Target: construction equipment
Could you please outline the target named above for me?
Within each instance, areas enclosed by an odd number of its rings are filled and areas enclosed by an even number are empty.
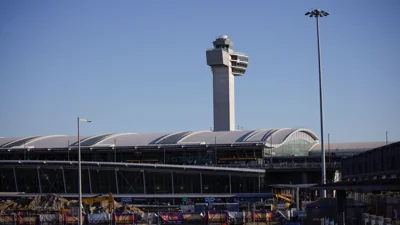
[[[279,208],[281,208],[277,206],[282,205],[284,205],[285,210],[286,209],[290,209],[291,206],[294,201],[292,197],[292,195],[288,194],[275,194],[275,198],[274,202],[278,202],[279,199],[283,200],[286,202],[282,204],[272,204],[271,206],[271,210],[273,210],[273,211]],[[280,206],[282,207],[282,208],[284,207]]]
[[[294,203],[294,201],[292,197],[292,195],[288,194],[277,194],[274,196],[278,199],[280,199],[284,200],[289,203]]]
[[[109,213],[112,213],[114,208],[114,198],[112,194],[110,192],[108,196],[99,196],[88,198],[83,199],[82,202],[83,204],[91,206],[92,205],[95,203],[106,201],[108,201],[108,205]]]

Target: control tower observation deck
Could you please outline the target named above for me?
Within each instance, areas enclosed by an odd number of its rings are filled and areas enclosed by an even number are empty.
[[[206,51],[207,63],[212,69],[213,77],[213,97],[214,119],[214,131],[231,131],[235,129],[235,111],[234,80],[234,76],[243,76],[246,71],[248,64],[248,57],[245,53],[234,52],[232,49],[233,42],[225,35],[221,35],[213,42],[214,48]]]

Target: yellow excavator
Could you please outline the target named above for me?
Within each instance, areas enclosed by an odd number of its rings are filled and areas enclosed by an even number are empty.
[[[294,201],[292,197],[292,195],[288,194],[275,194],[275,196],[274,196],[276,200],[276,201],[274,199],[274,202],[278,202],[277,201],[280,199],[285,201],[284,205],[285,207],[285,209],[289,209]],[[272,210],[276,210],[277,208],[277,204],[272,204],[271,207]]]
[[[111,192],[110,192],[108,196],[102,196],[87,198],[83,199],[82,202],[83,204],[91,206],[92,205],[95,203],[96,203],[104,201],[108,201],[109,204],[108,205],[109,212],[111,213],[114,208],[114,198]]]
[[[96,203],[104,201],[108,201],[108,208],[109,212],[113,212],[114,206],[114,198],[112,194],[110,192],[108,196],[99,196],[88,198],[82,199],[82,204],[84,205],[88,205],[90,206]],[[61,214],[69,214],[71,213],[71,209],[65,209],[64,208],[60,209],[60,211]]]

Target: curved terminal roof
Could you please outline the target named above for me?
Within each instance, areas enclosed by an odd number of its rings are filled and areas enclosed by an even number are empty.
[[[170,133],[148,134],[126,133],[106,134],[91,136],[81,136],[80,141],[81,147],[133,147],[159,145],[198,145],[221,144],[239,145],[248,144],[262,144],[271,147],[277,147],[281,145],[287,140],[291,140],[294,134],[302,134],[294,136],[313,142],[318,142],[318,138],[312,131],[305,129],[300,129],[285,128],[281,129],[244,130],[232,131],[189,131]],[[77,136],[55,135],[50,136],[38,136],[18,138],[0,138],[0,149],[47,149],[72,148],[77,146]]]

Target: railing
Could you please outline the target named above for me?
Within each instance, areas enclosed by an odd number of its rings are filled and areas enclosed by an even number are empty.
[[[219,164],[216,166],[223,167],[227,167],[246,168],[271,168],[282,169],[301,168],[321,168],[321,163],[277,163],[269,164],[270,163],[262,165],[260,164]],[[340,167],[340,163],[336,162],[331,162],[333,163],[326,163],[326,167],[329,168],[335,168],[339,169]]]

